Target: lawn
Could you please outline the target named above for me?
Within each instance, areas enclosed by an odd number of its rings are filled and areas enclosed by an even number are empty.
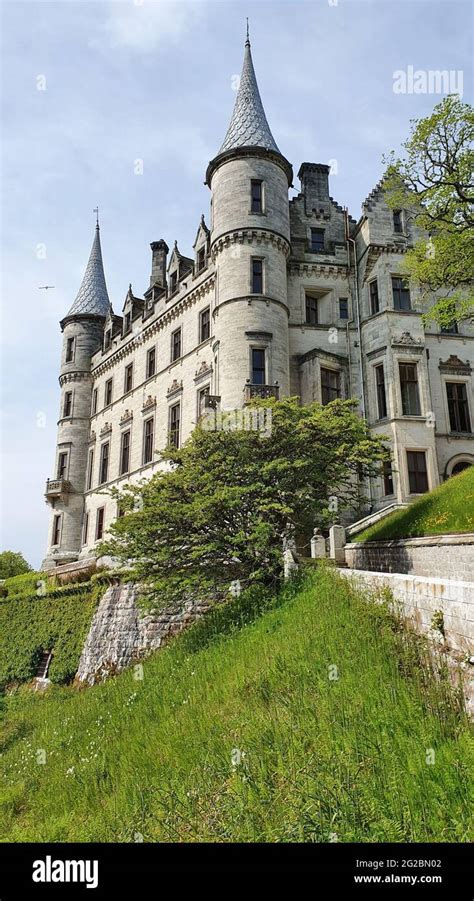
[[[352,536],[351,541],[358,542],[418,537],[443,534],[473,532],[474,528],[474,465],[443,483],[434,490],[422,496],[408,507],[390,514],[384,519],[358,534]]]
[[[436,677],[424,641],[404,629],[383,600],[377,604],[325,565],[308,574],[300,584],[287,586],[279,596],[251,595],[239,599],[201,621],[144,663],[99,686],[86,689],[54,686],[43,697],[23,688],[3,699],[1,841],[194,841],[295,842],[468,841],[469,829],[469,739],[466,719],[443,666]]]

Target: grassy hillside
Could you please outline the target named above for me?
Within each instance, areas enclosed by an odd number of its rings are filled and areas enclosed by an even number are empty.
[[[449,533],[474,531],[474,465],[443,483],[434,490],[422,496],[407,508],[395,512],[351,539],[353,542],[419,537]]]
[[[333,833],[339,841],[464,841],[468,835],[468,737],[466,723],[446,678],[437,681],[427,669],[422,643],[403,630],[385,606],[368,601],[335,572],[325,568],[309,574],[301,587],[288,587],[278,598],[250,595],[214,612],[145,663],[142,674],[133,668],[103,685],[84,690],[54,686],[44,697],[22,690],[6,698],[2,746],[2,801],[0,836],[2,841],[139,841],[328,841]]]

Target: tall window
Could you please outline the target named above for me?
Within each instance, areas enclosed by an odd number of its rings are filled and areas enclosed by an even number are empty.
[[[420,494],[428,491],[428,482],[426,462],[426,451],[407,451],[407,460],[409,480],[409,489],[411,494]]]
[[[169,416],[169,444],[176,448],[179,448],[180,430],[180,404],[178,403],[170,407]]]
[[[348,298],[339,298],[339,318],[346,320],[349,318],[349,313]]]
[[[181,327],[172,333],[171,340],[171,362],[178,360],[181,356]]]
[[[387,417],[387,411],[386,394],[384,372],[384,366],[382,364],[375,367],[377,401],[378,415],[378,419],[383,419]]]
[[[379,304],[378,283],[377,279],[375,279],[369,283],[370,307],[371,315],[374,315],[379,312]]]
[[[404,311],[409,311],[411,307],[410,293],[408,283],[403,279],[399,277],[392,277],[392,288],[394,309]]]
[[[385,461],[383,465],[383,478],[384,496],[391,495],[394,493],[392,465],[390,461]]]
[[[206,251],[204,246],[198,250],[197,257],[197,273],[201,272],[205,267],[206,255]]]
[[[399,363],[399,371],[402,401],[402,409],[403,415],[421,415],[418,385],[417,370],[416,364],[408,363]]]
[[[316,228],[311,228],[311,252],[323,252],[325,248],[324,245],[324,229]]]
[[[306,318],[305,320],[307,324],[315,325],[318,324],[318,299],[307,294],[305,296],[305,314]]]
[[[104,351],[108,350],[109,349],[111,345],[112,335],[111,329],[109,329],[105,332],[104,337]]]
[[[127,393],[132,390],[133,384],[133,363],[128,364],[125,369],[124,392]]]
[[[208,307],[200,313],[199,322],[199,338],[200,342],[207,340],[210,336],[210,308]]]
[[[97,411],[98,399],[98,390],[99,389],[95,388],[92,394],[91,415],[95,415]]]
[[[466,383],[455,382],[446,384],[450,426],[451,431],[458,432],[470,433],[471,429],[467,394]]]
[[[74,336],[67,339],[66,351],[66,355],[65,362],[68,363],[74,361]]]
[[[101,448],[100,468],[99,473],[99,485],[104,484],[108,479],[109,453],[110,446],[108,442],[103,444]]]
[[[105,385],[104,394],[104,405],[107,406],[111,404],[112,400],[112,390],[113,382],[112,377],[106,381]]]
[[[321,368],[321,390],[322,404],[325,405],[334,400],[340,397],[340,373],[336,371],[324,368]]]
[[[83,527],[82,542],[83,546],[87,544],[88,534],[89,516],[89,513],[86,512],[84,516]]]
[[[65,393],[64,397],[64,401],[63,416],[66,417],[70,417],[72,414],[72,398],[73,396],[71,391]]]
[[[263,206],[262,203],[262,181],[258,180],[251,180],[251,213],[262,213]]]
[[[252,348],[252,384],[257,385],[261,385],[265,384],[266,376],[265,353],[265,349],[261,348]]]
[[[123,326],[123,335],[125,335],[130,331],[132,322],[132,316],[131,311],[130,311],[125,314]]]
[[[93,474],[93,469],[94,453],[93,449],[89,449],[88,461],[87,484],[87,490],[90,490],[92,486]]]
[[[55,546],[60,544],[61,526],[61,520],[62,514],[55,514],[53,522],[53,529],[52,544]]]
[[[178,282],[177,283],[178,274],[177,276],[177,271],[175,271],[170,274],[170,294],[172,294],[176,291]]]
[[[400,210],[393,210],[393,222],[394,232],[399,234],[403,232],[403,228],[402,211]]]
[[[251,293],[258,294],[263,294],[263,260],[258,258],[253,258],[251,262]]]
[[[123,475],[129,472],[130,465],[130,439],[131,435],[130,431],[125,431],[121,437],[120,469],[120,475]]]
[[[143,447],[143,463],[144,465],[151,462],[153,458],[153,448],[154,426],[153,417],[144,422]]]
[[[105,509],[106,508],[102,507],[97,509],[96,518],[96,529],[95,540],[101,540],[103,536],[104,526],[104,517]]]
[[[156,350],[153,346],[153,348],[149,349],[147,353],[146,372],[146,377],[148,378],[152,377],[155,373],[156,369]]]
[[[67,452],[61,452],[59,455],[58,459],[57,480],[66,478],[67,462],[67,456],[68,458]]]

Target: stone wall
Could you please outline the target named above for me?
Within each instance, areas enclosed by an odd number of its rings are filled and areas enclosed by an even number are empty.
[[[188,602],[170,607],[157,613],[143,615],[137,603],[139,588],[134,582],[120,585],[110,586],[102,598],[95,614],[82,652],[76,677],[79,681],[91,684],[112,672],[120,671],[135,661],[143,658],[161,646],[165,640],[173,636],[208,610],[209,604]]]
[[[401,605],[403,615],[413,621],[419,631],[426,633],[432,631],[434,614],[439,611],[443,613],[444,636],[449,649],[460,652],[464,655],[472,654],[474,635],[474,582],[467,582],[394,573],[379,573],[348,569],[341,569],[339,574],[354,580],[361,589],[377,590],[386,587],[390,589],[396,602]]]
[[[465,582],[474,582],[474,532],[462,535],[450,535],[387,541],[378,541],[346,544],[344,549],[346,565],[351,569],[372,571],[386,573],[407,573],[419,576],[458,580]]]

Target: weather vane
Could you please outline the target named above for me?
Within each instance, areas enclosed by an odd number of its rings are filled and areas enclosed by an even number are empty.
[[[96,226],[99,227],[99,210],[98,206],[95,208],[94,208],[93,212],[96,213]]]

